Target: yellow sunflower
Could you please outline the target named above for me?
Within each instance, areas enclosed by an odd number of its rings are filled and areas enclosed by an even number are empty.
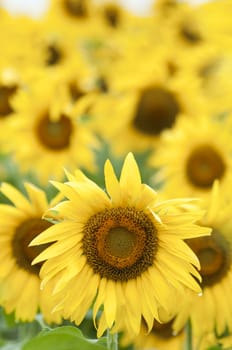
[[[215,181],[212,191],[212,195],[209,202],[202,203],[202,207],[207,210],[206,214],[201,221],[201,224],[212,227],[212,233],[210,237],[198,238],[186,241],[189,246],[199,258],[201,266],[202,286],[202,296],[196,297],[192,293],[186,292],[185,298],[183,298],[182,306],[178,315],[174,323],[174,329],[178,330],[190,317],[194,337],[197,344],[200,344],[204,337],[216,330],[216,334],[220,336],[224,333],[226,329],[231,333],[232,327],[232,307],[231,294],[232,272],[232,240],[231,233],[232,225],[231,216],[232,202],[226,197],[222,196],[220,191],[219,182]],[[227,190],[230,191],[230,185]]]
[[[182,350],[183,348],[185,337],[184,330],[180,331],[177,335],[174,335],[172,327],[173,320],[164,323],[160,323],[155,320],[151,331],[148,335],[146,332],[146,328],[142,326],[142,329],[137,337],[133,339],[133,345],[135,350],[149,350],[153,349],[162,350]]]
[[[194,119],[183,118],[170,132],[166,131],[163,135],[162,141],[154,152],[154,156],[151,159],[151,164],[155,167],[160,168],[159,172],[154,176],[155,184],[163,182],[163,191],[169,196],[176,195],[178,188],[178,196],[191,196],[198,197],[207,196],[210,194],[213,183],[215,179],[219,179],[221,183],[221,190],[226,192],[231,180],[232,161],[231,158],[231,128],[229,118],[222,123],[207,117],[197,117]]]
[[[13,123],[14,115],[14,108],[12,104],[13,99],[19,91],[27,86],[25,80],[24,82],[20,73],[16,70],[12,68],[0,65],[0,131],[0,142],[1,152],[6,153],[9,151],[7,146],[8,142],[8,134],[7,130],[10,124]]]
[[[96,102],[90,112],[94,126],[98,131],[112,146],[114,153],[125,156],[124,155],[131,150],[135,152],[147,150],[150,147],[155,147],[164,131],[174,127],[178,119],[184,116],[195,118],[195,114],[204,112],[204,105],[198,90],[198,82],[196,85],[194,80],[189,81],[188,76],[178,75],[171,76],[168,64],[168,55],[164,54],[164,50],[159,50],[156,59],[152,54],[153,60],[144,54],[144,64],[141,69],[136,70],[137,61],[131,57],[119,66],[116,65],[114,75],[118,72],[118,78],[112,81],[110,85],[113,93],[101,96]],[[133,78],[130,72],[126,73],[129,62],[133,73]],[[119,77],[121,77],[121,81],[119,83]],[[194,103],[195,109],[192,108]],[[157,66],[154,62],[158,62]]]
[[[179,215],[175,209],[192,199],[181,199],[164,202],[158,202],[157,193],[148,186],[141,183],[140,173],[136,162],[131,152],[125,159],[119,182],[109,159],[105,164],[105,180],[107,193],[100,188],[78,169],[74,175],[68,174],[68,182],[62,183],[54,182],[55,186],[67,200],[63,201],[46,213],[45,217],[57,220],[58,223],[33,240],[33,246],[56,241],[34,260],[34,264],[46,260],[41,270],[42,286],[55,278],[59,280],[54,289],[54,293],[59,292],[60,302],[56,309],[60,311],[64,317],[70,319],[78,325],[82,320],[93,303],[93,317],[95,321],[99,311],[102,310],[98,326],[98,336],[102,335],[106,328],[113,328],[113,332],[121,329],[126,325],[127,331],[132,334],[138,334],[141,326],[141,316],[145,321],[150,332],[153,326],[154,318],[162,322],[162,315],[158,309],[172,310],[173,300],[172,288],[182,291],[183,285],[199,294],[200,290],[197,280],[199,275],[195,267],[199,268],[198,260],[182,239],[209,234],[211,230],[197,226],[194,222],[202,217],[201,210]]]
[[[191,4],[183,3],[185,4],[178,5],[175,11],[172,11],[172,15],[168,17],[165,23],[165,27],[163,29],[166,36],[166,39],[172,49],[176,50],[180,50],[182,55],[187,59],[192,55],[197,55],[204,46],[214,42],[214,37],[211,30],[205,25],[201,15],[199,7]]]
[[[85,96],[78,98],[75,102],[70,100],[70,92],[66,85],[58,83],[56,79],[50,79],[48,73],[45,78],[41,79],[28,89],[20,92],[16,95],[13,102],[13,106],[15,113],[11,123],[8,129],[8,140],[7,149],[12,152],[13,157],[19,165],[23,172],[30,171],[33,163],[32,171],[43,184],[46,184],[48,180],[52,178],[57,180],[63,178],[63,167],[70,169],[77,166],[83,167],[92,171],[96,168],[93,149],[98,146],[98,142],[93,132],[88,129],[82,121],[81,118],[82,102]]]
[[[32,49],[33,37],[34,39],[37,32],[37,22],[29,17],[23,16],[17,16],[9,14],[8,13],[4,21],[0,14],[0,37],[2,48],[4,48],[3,52],[0,58],[0,66],[3,65],[20,71],[20,73],[28,68],[28,67],[35,59],[36,55],[36,51]]]
[[[152,329],[150,333],[147,332],[147,330],[144,320],[141,324],[141,329],[138,336],[134,337],[133,335],[124,332],[120,338],[120,344],[123,348],[133,344],[133,348],[136,350],[149,350],[153,349],[162,350],[171,350],[169,349],[178,350],[182,350],[184,343],[186,335],[183,327],[178,333],[174,334],[173,327],[173,323],[175,319],[176,312],[179,306],[179,302],[178,298],[184,295],[180,294],[172,298],[176,301],[172,304],[173,311],[168,314],[162,309],[162,317],[164,317],[163,323],[161,323],[156,320],[154,320]]]
[[[41,264],[32,267],[31,262],[47,245],[39,247],[27,247],[31,240],[44,230],[53,225],[42,218],[43,213],[48,209],[49,205],[44,192],[30,183],[24,184],[28,197],[24,196],[21,192],[8,183],[1,184],[1,192],[14,205],[6,204],[0,204],[0,240],[1,244],[0,259],[0,305],[3,306],[7,313],[15,312],[16,320],[31,321],[35,318],[36,314],[39,310],[43,313],[44,319],[49,323],[53,322],[57,323],[61,322],[61,318],[58,312],[51,313],[54,306],[52,297],[48,292],[52,288],[51,283],[47,285],[47,289],[43,291],[40,290],[40,283],[39,272]],[[53,206],[58,198],[56,198],[51,203]]]
[[[95,4],[90,0],[51,0],[49,4],[48,10],[42,19],[44,22],[54,24],[58,31],[63,28],[68,31],[73,32],[80,39],[80,32],[84,39],[85,36],[90,37],[95,33],[102,32],[102,30],[99,26],[99,22],[94,15]]]
[[[50,7],[48,11],[48,15],[52,16],[56,16],[62,20],[66,20],[70,22],[72,21],[76,23],[77,25],[78,21],[83,21],[87,18],[88,18],[91,12],[92,6],[93,6],[90,0],[61,0],[55,1],[57,0],[52,0],[50,3]]]

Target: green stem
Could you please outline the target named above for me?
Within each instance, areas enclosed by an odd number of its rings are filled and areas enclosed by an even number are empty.
[[[118,350],[118,334],[116,333],[111,334],[109,329],[107,329],[107,349],[110,350]]]
[[[185,350],[193,350],[192,339],[192,331],[191,322],[189,319],[186,324],[185,331],[186,337],[185,346]]]

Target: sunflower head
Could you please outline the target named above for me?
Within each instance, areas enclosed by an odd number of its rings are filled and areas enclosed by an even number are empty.
[[[106,193],[77,169],[74,175],[67,173],[68,181],[64,183],[53,182],[54,185],[66,199],[44,215],[58,222],[54,230],[49,228],[33,240],[32,246],[54,242],[35,259],[33,264],[46,260],[41,271],[42,285],[46,285],[50,278],[49,270],[54,268],[59,281],[54,292],[61,292],[61,300],[58,307],[65,317],[73,320],[78,324],[83,318],[94,299],[93,311],[95,319],[99,309],[103,304],[103,311],[99,321],[98,332],[100,336],[108,327],[118,331],[124,326],[134,334],[139,332],[142,316],[151,331],[155,318],[160,322],[163,318],[159,310],[164,309],[168,312],[172,311],[173,307],[171,291],[181,290],[185,286],[199,293],[200,289],[197,280],[200,276],[194,266],[199,268],[199,261],[183,240],[194,236],[209,234],[210,229],[193,224],[203,214],[198,211],[184,213],[178,208],[190,201],[185,199],[173,200],[166,202],[159,202],[155,191],[141,182],[139,169],[131,152],[126,158],[121,172],[120,181],[116,177],[113,167],[109,160],[105,164]],[[121,312],[125,306],[127,315],[125,320],[121,320]],[[138,308],[133,307],[138,304]]]
[[[202,296],[198,299],[191,293],[186,293],[174,324],[174,329],[178,331],[189,318],[191,321],[193,333],[196,337],[198,342],[208,334],[216,330],[216,334],[221,335],[227,330],[231,331],[231,311],[232,309],[229,297],[231,288],[232,254],[232,249],[231,230],[232,226],[231,217],[231,209],[232,207],[231,200],[221,192],[221,186],[219,181],[215,181],[212,188],[211,196],[201,203],[202,208],[206,210],[204,217],[200,220],[202,225],[212,226],[212,234],[207,237],[198,237],[185,241],[198,257],[201,265],[200,273],[202,277]]]
[[[146,88],[142,91],[140,96],[138,102],[136,113],[133,120],[133,125],[138,131],[142,133],[154,135],[158,135],[164,130],[172,127],[174,124],[178,114],[181,112],[179,104],[174,94],[166,89],[165,87],[152,86]]]
[[[19,190],[7,183],[1,184],[1,193],[8,199],[9,204],[0,204],[0,220],[1,226],[0,235],[1,245],[0,260],[1,264],[0,279],[0,303],[8,313],[15,312],[15,316],[17,320],[30,321],[34,319],[39,308],[47,322],[61,322],[61,317],[58,313],[52,314],[51,311],[54,306],[50,293],[40,291],[40,283],[39,272],[42,264],[31,265],[32,261],[46,248],[51,244],[47,244],[35,247],[29,247],[29,243],[40,233],[53,225],[52,223],[42,218],[43,212],[47,210],[49,205],[44,191],[29,183],[24,184],[26,195],[22,194]],[[48,283],[47,290],[52,290],[53,284]]]

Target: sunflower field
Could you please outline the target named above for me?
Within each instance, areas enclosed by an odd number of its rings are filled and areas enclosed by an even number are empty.
[[[154,0],[147,15],[136,14],[113,0],[50,0],[45,12],[38,17],[12,13],[0,4],[0,161],[0,349],[11,350],[232,350],[232,193],[232,97],[232,0],[209,0],[198,5],[186,0]]]

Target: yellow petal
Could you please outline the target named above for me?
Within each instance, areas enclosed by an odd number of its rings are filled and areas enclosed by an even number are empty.
[[[122,169],[120,179],[120,185],[124,193],[128,196],[129,196],[128,200],[131,199],[131,205],[135,204],[133,203],[137,198],[140,194],[141,188],[141,178],[138,166],[136,162],[132,153],[129,153],[125,159]]]
[[[27,199],[15,188],[11,185],[7,183],[3,183],[1,186],[1,191],[15,206],[23,211],[29,212],[30,214],[31,210],[31,205]]]
[[[115,203],[120,203],[121,195],[121,189],[118,180],[116,176],[112,165],[110,161],[108,159],[105,164],[104,171],[105,175],[105,179],[106,189],[111,198],[114,204]]]

